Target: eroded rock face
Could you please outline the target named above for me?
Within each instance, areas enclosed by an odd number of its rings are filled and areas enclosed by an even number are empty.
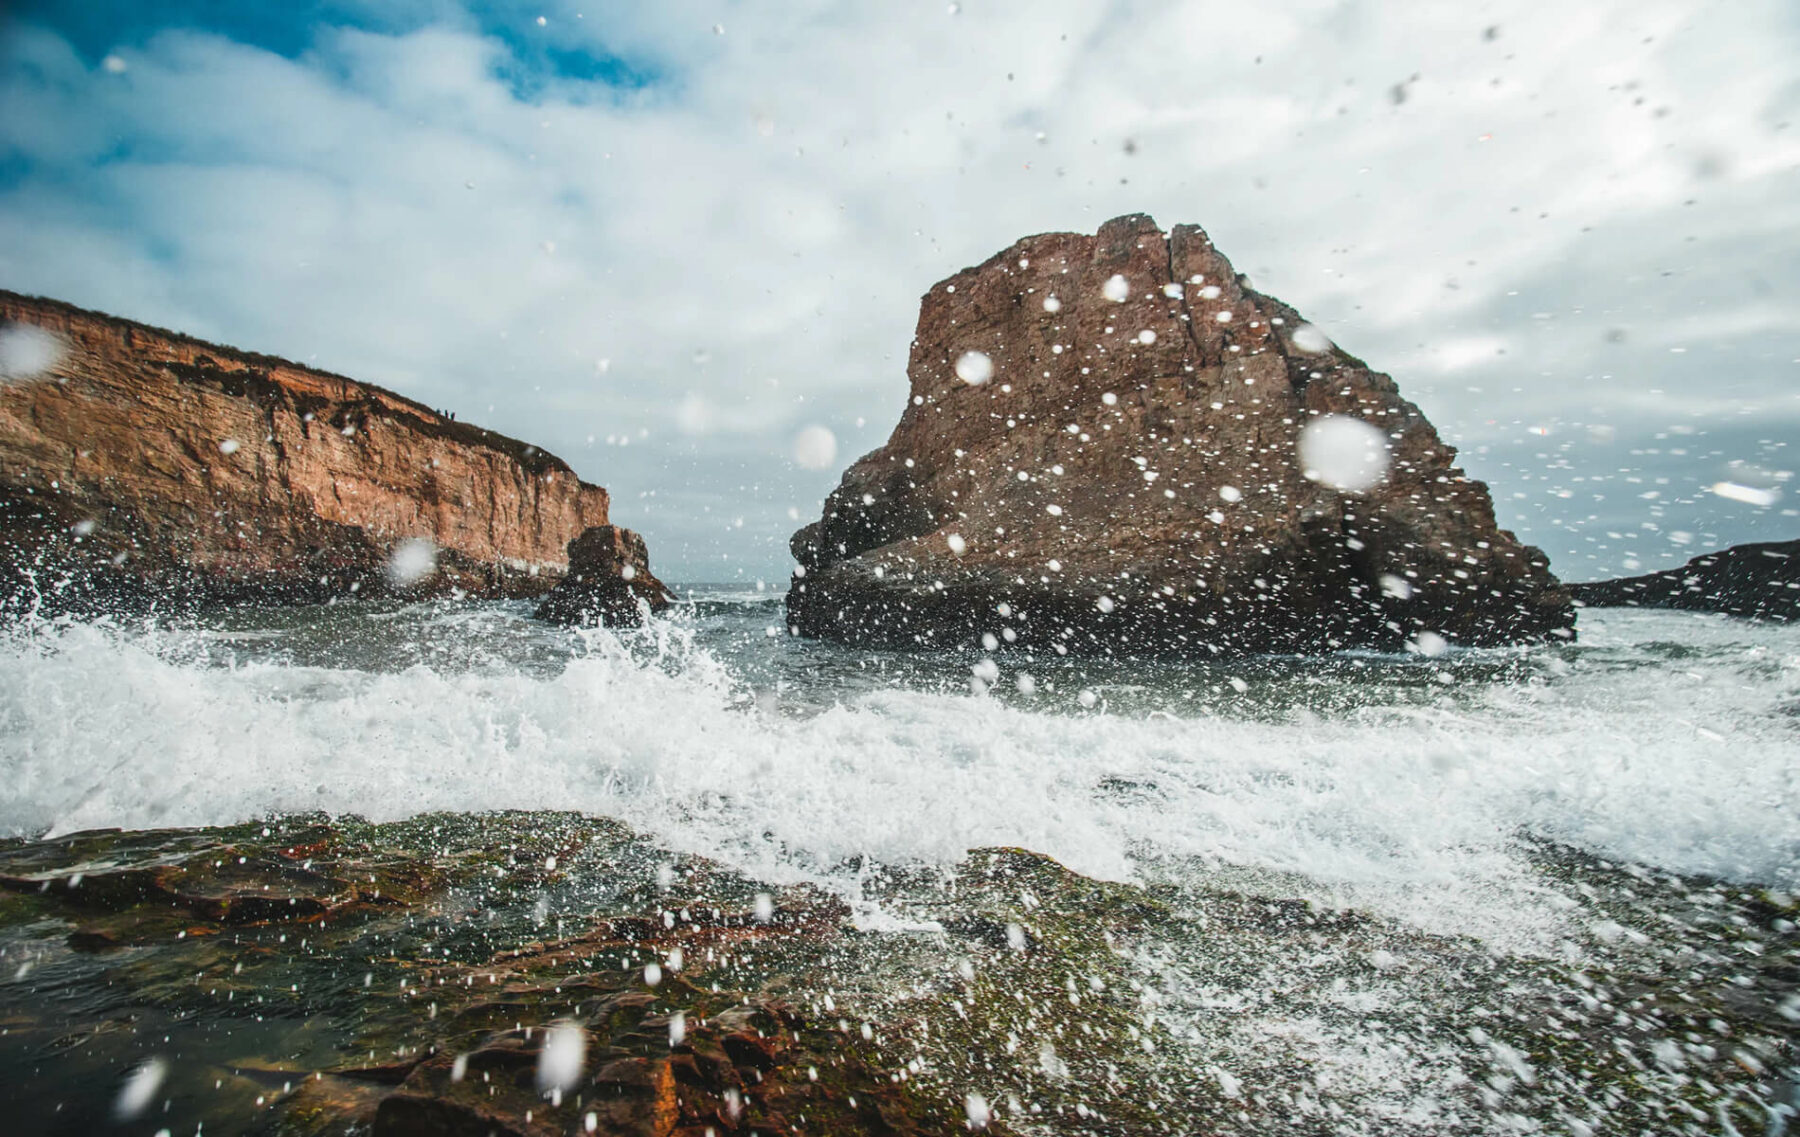
[[[855,463],[826,502],[823,517],[793,537],[799,568],[788,598],[790,622],[799,635],[900,646],[969,644],[985,634],[1026,649],[1167,654],[1396,648],[1426,632],[1460,644],[1497,644],[1573,634],[1573,606],[1540,554],[1497,526],[1487,488],[1454,466],[1455,453],[1389,379],[1328,342],[1283,303],[1250,290],[1197,226],[1163,232],[1145,215],[1108,221],[1096,235],[1037,235],[937,285],[925,296],[909,363],[909,403],[887,444]],[[1302,429],[1331,415],[1361,420],[1386,434],[1387,477],[1364,492],[1349,492],[1308,476],[1296,452]]]
[[[316,601],[351,592],[460,590],[478,596],[536,595],[563,575],[566,544],[583,530],[608,523],[607,491],[582,482],[564,461],[524,443],[463,423],[383,389],[266,356],[244,353],[59,303],[0,292],[0,328],[37,337],[45,345],[31,373],[0,377],[0,591],[13,598],[23,586],[52,607],[158,599]],[[436,548],[436,571],[418,577],[387,572],[394,551],[407,540],[428,539]]]
[[[1740,545],[1695,557],[1680,568],[1615,580],[1579,583],[1569,586],[1576,599],[1586,606],[1646,607],[1712,612],[1779,621],[1800,620],[1800,540]]]
[[[640,534],[609,525],[590,528],[568,544],[568,572],[536,609],[537,618],[565,624],[602,624],[608,626],[638,626],[645,612],[660,613],[669,607],[674,594],[649,571],[647,548]]]

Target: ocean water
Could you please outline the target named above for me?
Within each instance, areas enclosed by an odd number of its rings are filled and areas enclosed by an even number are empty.
[[[978,653],[880,654],[789,637],[778,594],[695,586],[671,618],[629,633],[541,626],[520,603],[377,605],[237,612],[194,623],[16,625],[0,637],[0,833],[28,837],[101,827],[202,826],[312,809],[389,821],[431,810],[555,809],[618,817],[673,849],[710,856],[769,882],[813,881],[843,893],[873,925],[889,917],[861,888],[871,866],[947,867],[978,846],[1023,846],[1094,878],[1152,884],[1201,873],[1336,907],[1354,906],[1437,933],[1476,936],[1498,951],[1547,952],[1566,934],[1529,861],[1534,842],[1555,842],[1625,863],[1800,890],[1800,629],[1680,613],[1586,610],[1576,643],[1419,656],[1350,655],[1183,664]]]

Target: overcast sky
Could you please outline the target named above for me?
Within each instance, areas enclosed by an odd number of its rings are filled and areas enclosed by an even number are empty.
[[[1573,580],[1668,566],[1715,544],[1800,536],[1800,141],[1800,7],[1787,0],[1718,3],[1037,0],[727,3],[720,0],[223,4],[217,0],[14,0],[0,43],[0,283],[364,378],[551,449],[614,494],[614,521],[645,533],[658,573],[671,580],[786,579],[786,541],[854,458],[881,443],[901,412],[917,299],[931,284],[1035,231],[1093,229],[1128,211],[1204,226],[1237,267],[1399,383],[1493,489],[1500,516]],[[820,425],[839,443],[829,468],[796,465],[795,436]]]

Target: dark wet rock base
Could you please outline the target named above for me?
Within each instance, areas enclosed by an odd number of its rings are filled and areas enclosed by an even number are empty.
[[[1696,557],[1680,568],[1614,580],[1573,584],[1568,587],[1577,601],[1585,606],[1638,607],[1714,612],[1743,617],[1783,621],[1800,620],[1800,540],[1783,542],[1747,544]]]

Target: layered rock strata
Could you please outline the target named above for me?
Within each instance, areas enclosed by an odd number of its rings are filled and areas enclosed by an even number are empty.
[[[667,610],[674,594],[650,572],[647,549],[640,534],[609,525],[590,528],[568,544],[568,570],[559,583],[544,598],[534,613],[538,618],[558,623],[633,626],[641,624],[646,613],[653,614]]]
[[[248,600],[297,603],[385,591],[450,592],[486,597],[542,594],[563,576],[570,539],[609,520],[607,491],[581,481],[565,462],[535,447],[450,417],[382,388],[267,356],[246,353],[53,301],[0,292],[0,332],[8,341],[6,375],[0,378],[0,567],[0,589],[13,603],[62,607]]]
[[[1332,344],[1283,303],[1253,291],[1197,226],[1181,225],[1166,234],[1147,216],[1108,221],[1096,235],[1035,235],[933,287],[924,298],[909,360],[909,401],[887,444],[851,465],[818,520],[793,536],[798,567],[787,605],[797,634],[870,644],[955,646],[983,640],[1061,652],[1205,655],[1227,652],[1310,652],[1423,643],[1499,644],[1572,634],[1574,608],[1541,554],[1498,526],[1487,488],[1457,468],[1453,449],[1387,377]],[[1296,448],[1306,427],[1334,415],[1374,425],[1382,437],[1387,475],[1364,492],[1342,491],[1300,462]]]
[[[1800,540],[1783,542],[1746,544],[1695,557],[1680,568],[1614,580],[1573,584],[1569,586],[1576,600],[1586,606],[1644,607],[1712,612],[1779,621],[1800,620]]]

